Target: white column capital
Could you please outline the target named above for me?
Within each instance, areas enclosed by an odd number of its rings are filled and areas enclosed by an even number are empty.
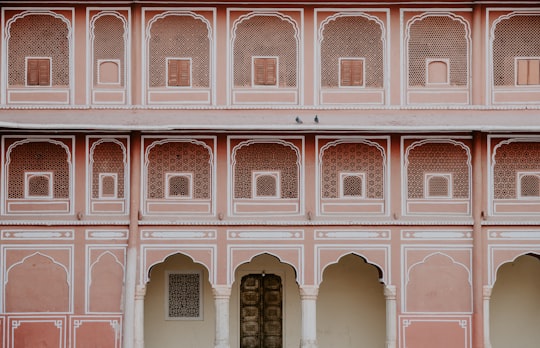
[[[397,295],[397,290],[395,285],[385,285],[384,288],[384,295],[387,300],[395,300]]]
[[[212,289],[213,294],[215,299],[219,299],[220,298],[225,299],[229,299],[231,295],[231,287],[227,285],[214,285]]]
[[[316,300],[318,295],[319,288],[317,286],[313,285],[304,285],[299,288],[300,292],[300,296],[302,300],[310,300],[308,299]]]
[[[483,288],[483,298],[486,299],[490,299],[492,294],[493,287],[489,285],[484,285]]]
[[[146,285],[144,284],[140,284],[136,286],[135,291],[135,300],[144,300],[146,293]]]

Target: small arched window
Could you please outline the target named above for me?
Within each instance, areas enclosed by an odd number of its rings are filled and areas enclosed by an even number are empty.
[[[540,173],[519,173],[519,184],[520,186],[518,191],[521,198],[540,198]]]
[[[26,178],[25,193],[25,198],[52,198],[52,181],[52,173],[44,173],[29,172],[25,173]]]
[[[166,184],[167,184],[166,193],[167,193],[166,198],[192,198],[192,175],[189,173],[178,174],[174,173],[167,173],[167,177]]]
[[[426,198],[451,198],[451,174],[426,174]]]
[[[253,198],[280,198],[280,177],[278,172],[253,172],[253,186],[254,190],[253,194]]]
[[[341,176],[341,198],[363,198],[365,195],[365,173],[341,173],[340,178]]]

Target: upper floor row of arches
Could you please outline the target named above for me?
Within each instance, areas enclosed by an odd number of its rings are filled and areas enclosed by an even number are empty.
[[[20,104],[179,105],[319,105],[323,106],[356,105],[471,105],[473,93],[487,95],[481,104],[494,105],[517,104],[538,104],[540,92],[540,8],[511,9],[485,8],[479,17],[486,22],[485,28],[473,20],[475,14],[471,8],[434,9],[392,8],[352,9],[319,8],[313,9],[295,8],[264,9],[232,8],[220,11],[216,8],[140,8],[141,23],[134,22],[131,8],[102,9],[87,7],[84,12],[75,8],[41,9],[3,8],[2,103],[12,105]],[[400,22],[399,32],[390,25],[398,15]],[[473,68],[481,71],[474,76],[482,81],[473,80]],[[473,36],[473,29],[481,33]]]
[[[126,136],[87,135],[86,146],[76,146],[75,136],[27,136],[5,135],[2,139],[2,214],[12,216],[75,215],[76,211],[86,215],[103,216],[127,215],[129,211],[129,193],[134,189],[140,192],[142,216],[188,219],[194,216],[210,218],[225,214],[230,217],[281,216],[302,217],[310,211],[318,216],[337,218],[372,217],[387,218],[397,211],[393,201],[401,201],[401,216],[453,216],[470,217],[472,213],[472,140],[470,136],[402,136],[398,143],[388,136],[310,136],[307,142],[305,136],[248,136],[232,135],[221,141],[215,136],[172,136],[144,135],[141,139],[141,152],[130,154],[130,138]],[[534,216],[540,208],[540,139],[535,136],[518,136],[490,135],[487,139],[487,181],[481,185],[489,203],[489,214],[495,216]],[[140,157],[140,172],[130,174],[132,156]],[[129,188],[134,174],[141,187]],[[390,155],[399,146],[400,155]]]

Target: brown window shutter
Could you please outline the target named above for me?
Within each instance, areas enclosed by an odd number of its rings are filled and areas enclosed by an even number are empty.
[[[27,60],[27,85],[32,86],[50,86],[51,82],[50,77],[50,59],[42,59],[32,58]]]
[[[190,86],[190,71],[191,73],[190,61],[186,59],[182,60],[178,60],[178,69],[179,73],[178,80],[178,86]]]
[[[177,86],[178,84],[178,65],[176,60],[169,60],[168,63],[168,86]]]
[[[35,86],[39,85],[39,68],[38,61],[35,59],[28,59],[27,62],[27,85]]]
[[[341,61],[340,74],[341,86],[363,86],[363,61],[358,59],[342,59]]]
[[[353,60],[351,66],[351,82],[352,86],[362,86],[363,84],[363,61],[361,60]]]
[[[352,81],[351,80],[351,69],[352,69],[350,60],[341,60],[341,69],[340,73],[341,83],[342,86],[351,86]]]
[[[189,59],[169,59],[168,62],[168,86],[179,86],[188,87],[190,86],[191,72],[191,63]]]
[[[265,59],[263,58],[255,58],[254,61],[254,84],[257,85],[265,85],[266,76],[265,71]]]
[[[276,71],[277,73],[276,64],[277,64],[276,59],[272,58],[268,58],[267,60],[266,69],[266,84],[269,85],[276,85]]]
[[[277,77],[277,58],[254,58],[253,62],[254,78],[254,85],[269,85],[271,86],[276,85]]]
[[[530,59],[528,63],[528,84],[531,85],[539,85],[540,83],[540,59]]]
[[[39,85],[42,86],[49,86],[50,84],[50,61],[47,59],[40,59],[38,63],[39,75]]]

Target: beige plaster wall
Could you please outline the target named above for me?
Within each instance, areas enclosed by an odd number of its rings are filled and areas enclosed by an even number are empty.
[[[153,267],[150,276],[150,281],[147,285],[147,291],[145,299],[145,347],[154,348],[175,348],[179,347],[190,348],[213,347],[215,332],[215,310],[211,286],[208,280],[208,273],[204,267],[193,262],[189,257],[182,255],[173,255],[160,264]],[[203,320],[165,320],[165,271],[200,271],[203,270]]]
[[[299,288],[295,278],[296,276],[295,270],[290,266],[281,262],[276,258],[268,254],[264,254],[256,257],[250,262],[239,267],[235,273],[235,281],[232,287],[230,306],[230,347],[239,347],[239,334],[240,330],[239,323],[240,319],[239,308],[239,287],[241,279],[244,275],[256,273],[276,274],[280,276],[282,280],[283,298],[283,348],[297,348],[300,346],[301,328],[301,308]]]
[[[323,281],[320,286],[317,304],[317,335],[320,348],[347,348],[360,347],[381,348],[385,347],[385,314],[386,308],[383,287],[378,280],[379,276],[378,271],[375,267],[364,262],[360,257],[353,255],[344,256],[338,263],[326,268],[323,275]]]
[[[490,325],[492,348],[500,348],[516,347],[523,348],[538,348],[540,340],[540,318],[538,314],[540,310],[540,260],[535,257],[526,255],[518,258],[514,262],[505,264],[499,269],[491,297],[490,314]]]

